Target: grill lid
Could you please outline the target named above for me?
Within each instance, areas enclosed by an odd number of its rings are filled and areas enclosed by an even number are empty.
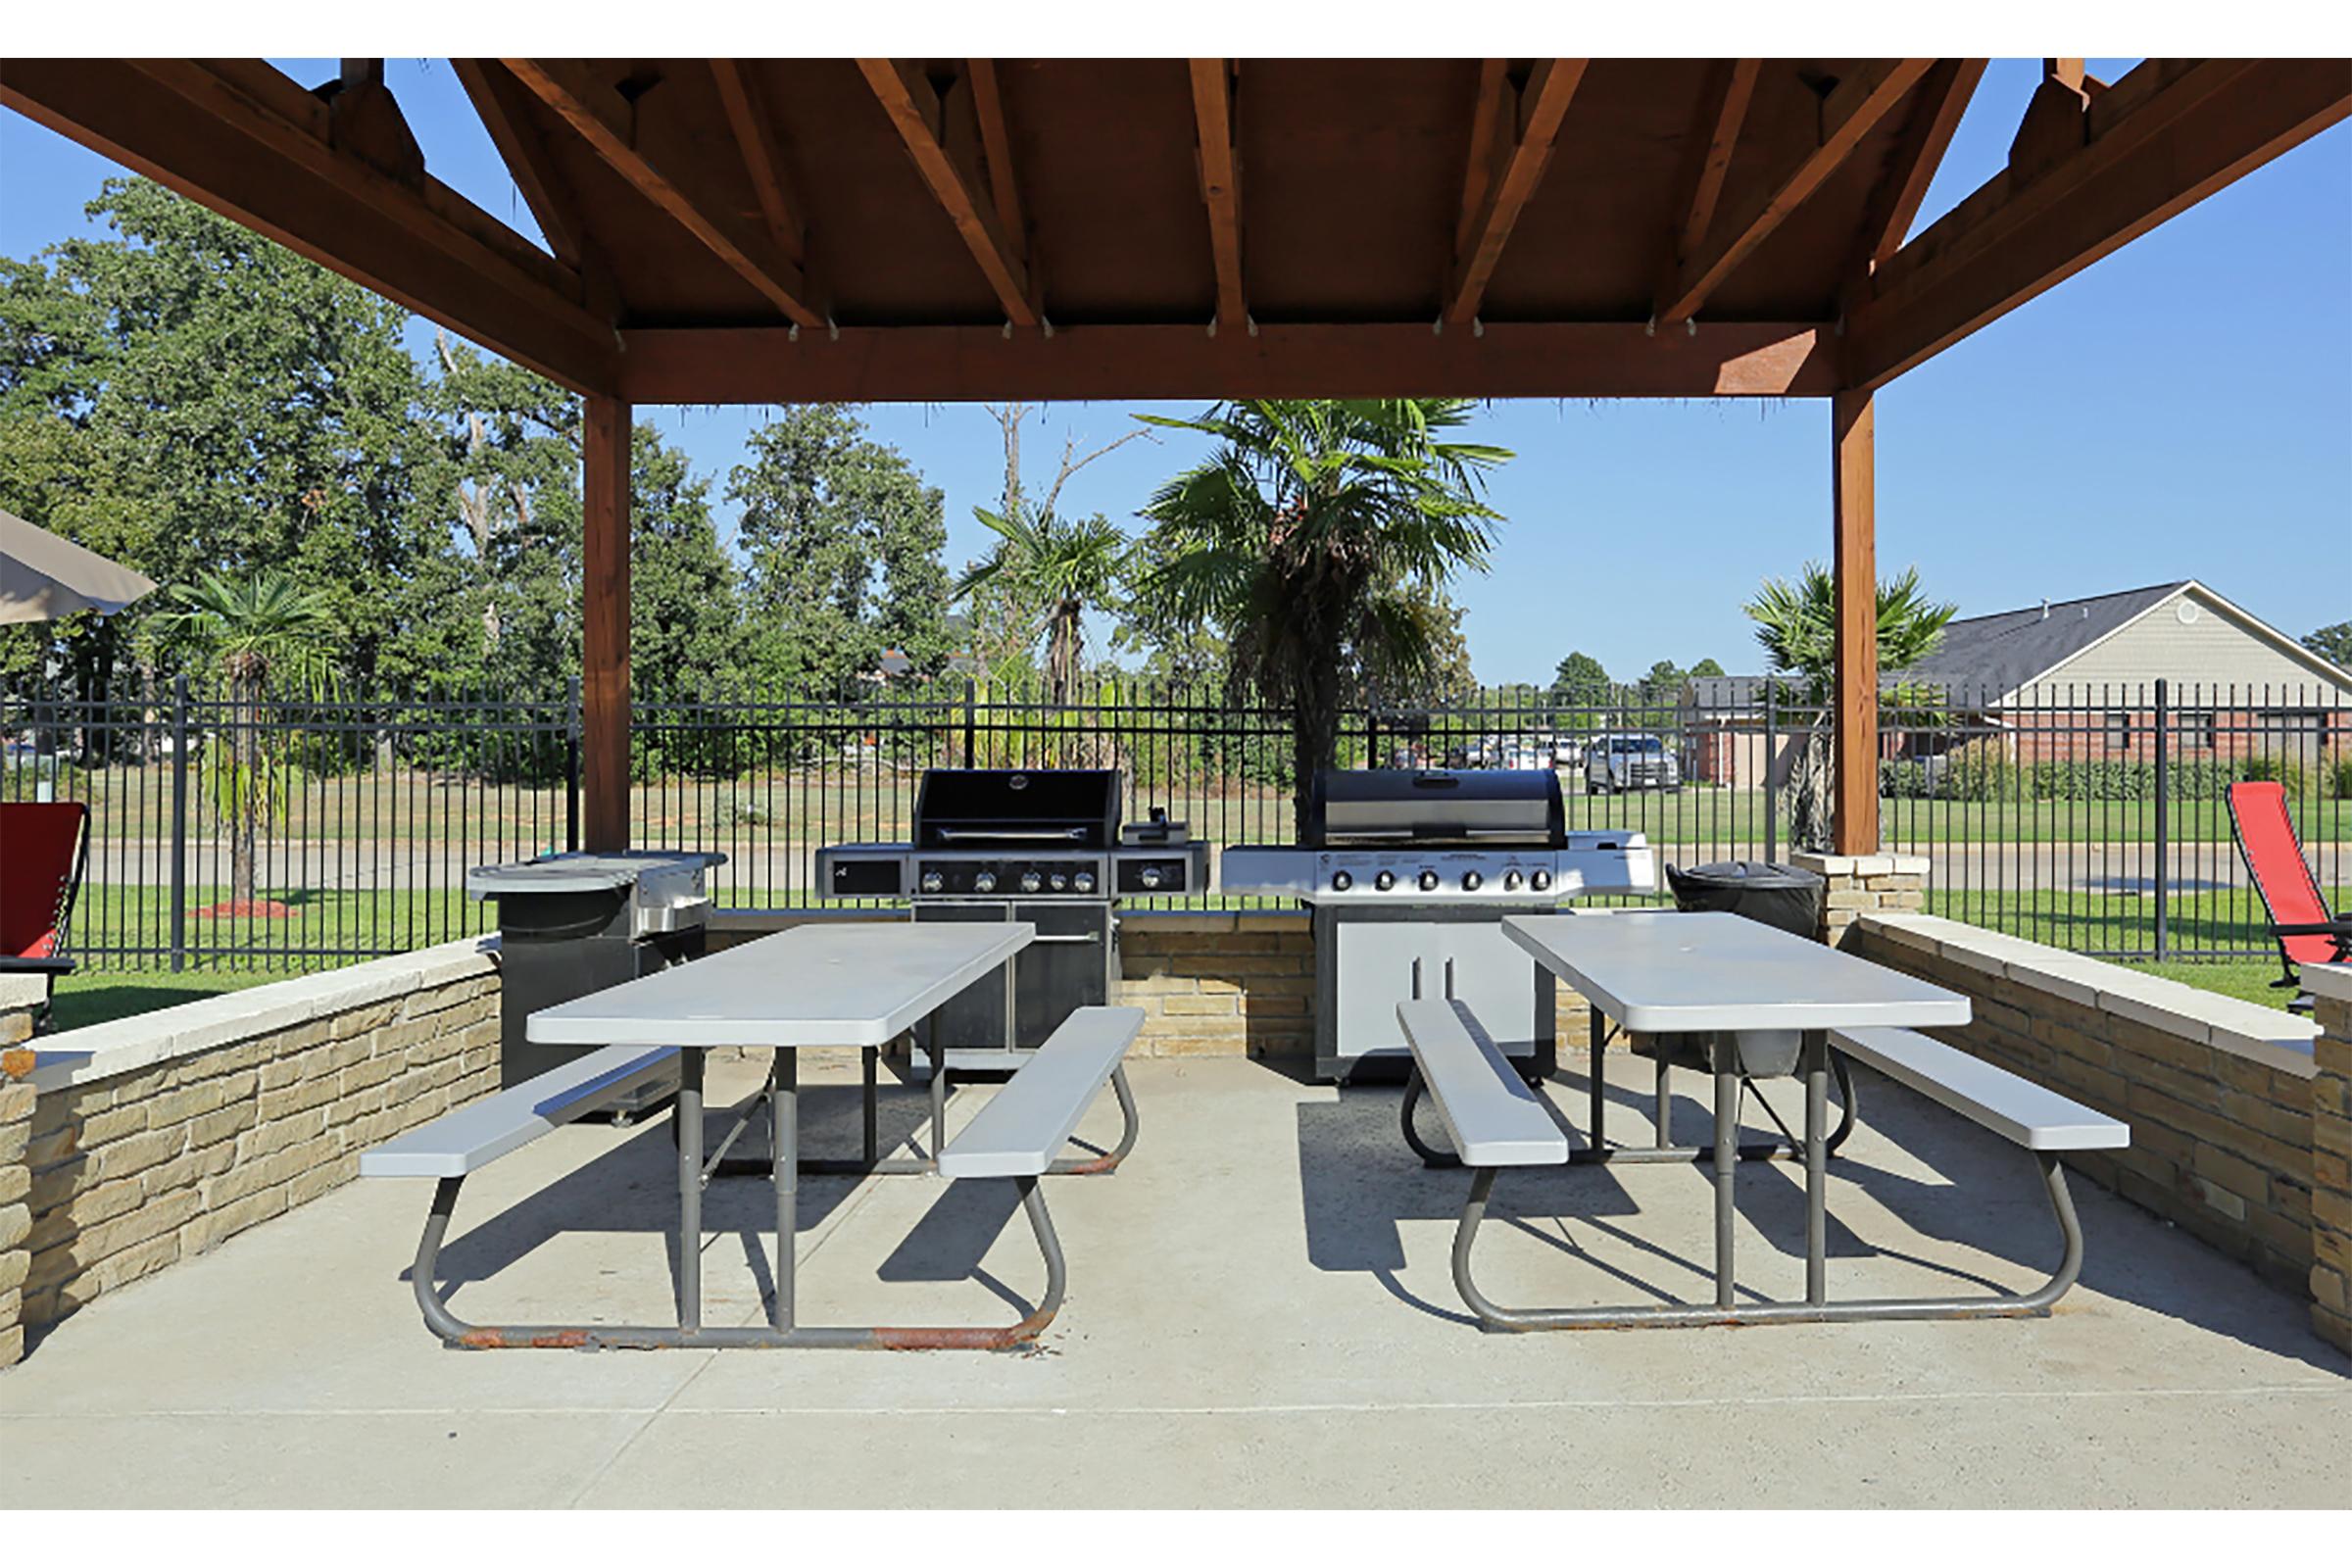
[[[1558,848],[1565,846],[1565,813],[1557,775],[1549,769],[1509,770],[1362,769],[1319,771],[1310,798],[1310,835],[1316,845],[1333,846],[1354,843],[1410,843]]]
[[[924,849],[1004,849],[1016,847],[1103,850],[1117,846],[1121,811],[1121,774],[1111,769],[933,769],[926,771],[917,798],[914,815],[915,844]]]

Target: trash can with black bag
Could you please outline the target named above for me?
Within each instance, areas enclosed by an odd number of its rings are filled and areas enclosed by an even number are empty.
[[[1825,880],[1816,873],[1788,865],[1734,860],[1681,869],[1669,863],[1664,873],[1678,909],[1687,912],[1728,912],[1809,939],[1818,938],[1826,894]],[[1738,1043],[1743,1097],[1752,1094],[1794,1152],[1802,1146],[1754,1085],[1755,1078],[1788,1076],[1798,1071],[1803,1038],[1801,1030],[1744,1031]],[[1635,1054],[1651,1056],[1657,1062],[1659,1106],[1667,1105],[1666,1075],[1672,1065],[1712,1073],[1713,1035],[1696,1033],[1643,1038],[1633,1045]],[[1851,1129],[1854,1102],[1849,1068],[1841,1055],[1832,1051],[1831,1063],[1841,1106],[1839,1122],[1828,1146],[1834,1151]]]

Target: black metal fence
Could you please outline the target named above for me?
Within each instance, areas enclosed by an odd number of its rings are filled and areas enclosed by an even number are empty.
[[[489,928],[495,911],[466,899],[464,871],[578,843],[579,698],[482,693],[251,696],[143,676],[102,693],[0,689],[0,799],[81,799],[93,809],[89,866],[72,930],[72,948],[91,965],[296,967],[396,952]],[[2226,785],[2252,776],[2280,781],[2315,873],[2331,899],[2352,883],[2352,708],[2335,688],[2223,687],[2158,681],[2145,686],[2053,687],[2023,695],[1890,693],[1881,725],[1880,802],[1885,848],[1929,857],[1934,910],[2080,952],[2133,957],[2245,956],[2272,949],[2230,831]],[[1212,687],[1175,688],[1122,678],[1091,681],[1065,698],[952,677],[828,699],[757,695],[636,706],[631,816],[638,844],[724,851],[713,888],[723,906],[772,907],[813,903],[813,852],[826,843],[905,837],[922,769],[937,765],[1114,766],[1126,773],[1129,816],[1159,805],[1211,845],[1292,838],[1290,734],[1282,712]],[[1826,823],[1828,739],[1818,709],[1762,682],[1714,682],[1572,706],[1509,687],[1436,706],[1364,705],[1342,714],[1342,765],[1554,767],[1568,796],[1570,827],[1639,829],[1674,862],[1784,858]]]

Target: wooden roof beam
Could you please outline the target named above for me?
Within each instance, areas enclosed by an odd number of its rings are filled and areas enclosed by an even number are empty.
[[[785,151],[757,81],[741,60],[712,58],[710,63],[718,96],[760,205],[770,237],[788,264],[807,269],[807,216]]]
[[[811,304],[800,268],[780,254],[765,237],[745,233],[715,199],[686,187],[677,176],[655,166],[636,144],[633,105],[619,91],[596,78],[579,62],[509,59],[503,62],[517,78],[578,132],[600,158],[797,324],[807,327],[824,326],[826,318]]]
[[[1223,59],[1195,59],[1188,61],[1197,133],[1199,176],[1207,216],[1216,282],[1216,324],[1226,330],[1247,330],[1248,315],[1242,270],[1241,195],[1231,61]]]
[[[947,106],[932,85],[911,64],[885,59],[859,59],[857,64],[905,144],[911,161],[956,229],[996,294],[1008,321],[1019,327],[1037,326],[1045,319],[1033,292],[1032,271],[1017,233],[1008,233],[999,216],[995,189],[985,187],[982,175],[950,151]]]
[[[1474,320],[1517,220],[1543,179],[1562,122],[1590,62],[1585,59],[1543,60],[1514,96],[1506,79],[1490,98],[1487,88],[1494,73],[1482,71],[1481,122],[1473,133],[1473,171],[1464,187],[1463,221],[1457,224],[1456,258],[1441,310],[1441,320],[1460,325]],[[1483,152],[1496,172],[1483,190],[1477,176]]]
[[[1862,276],[1891,257],[1902,244],[1988,62],[1983,59],[1939,59],[1921,83],[1916,106],[1891,154],[1884,175],[1873,192],[1859,235],[1852,272]]]
[[[1674,290],[1686,263],[1694,258],[1706,238],[1762,64],[1760,59],[1718,60],[1710,68],[1690,131],[1672,211],[1679,224],[1668,240],[1657,291],[1661,296]]]
[[[528,118],[528,105],[536,99],[498,62],[452,57],[450,63],[553,254],[567,265],[579,266],[585,242],[578,198],[550,158],[544,139]]]
[[[1532,397],[1820,397],[1835,392],[1839,366],[1830,324],[1720,322],[1693,340],[1650,335],[1640,321],[1496,322],[1480,333],[1431,331],[1427,321],[1324,324],[1261,323],[1256,332],[1205,334],[1197,323],[1059,327],[1053,338],[995,326],[843,327],[838,342],[807,332],[794,341],[783,328],[635,328],[624,331],[623,394],[643,404],[1069,399],[1196,399],[1397,396]]]
[[[1927,59],[1869,62],[1838,85],[1822,105],[1820,136],[1816,146],[1790,162],[1732,221],[1715,224],[1699,250],[1678,268],[1672,285],[1660,291],[1652,312],[1655,322],[1662,325],[1690,319],[1752,253],[1844,163],[1867,134],[1907,95],[1935,63]]]
[[[576,390],[599,391],[611,381],[615,346],[612,321],[585,304],[581,276],[428,174],[401,178],[334,140],[334,113],[327,103],[263,61],[11,60],[0,83],[0,103],[507,357]]]
[[[2081,149],[2039,171],[2005,170],[1895,253],[1875,274],[1869,301],[1849,318],[1845,346],[1850,384],[1863,390],[1882,385],[2352,113],[2352,70],[2342,60],[2147,61],[2089,101]]]

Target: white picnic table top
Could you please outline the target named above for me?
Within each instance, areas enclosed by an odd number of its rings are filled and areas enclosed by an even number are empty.
[[[1968,998],[1810,940],[1729,913],[1643,909],[1598,915],[1545,914],[1505,916],[1504,934],[1629,1030],[1644,1033],[1963,1025],[1972,1018]]]
[[[1036,932],[1029,922],[931,924],[878,923],[798,926],[531,1014],[526,1029],[530,1041],[558,1045],[798,1048],[883,1045],[1028,945]]]

